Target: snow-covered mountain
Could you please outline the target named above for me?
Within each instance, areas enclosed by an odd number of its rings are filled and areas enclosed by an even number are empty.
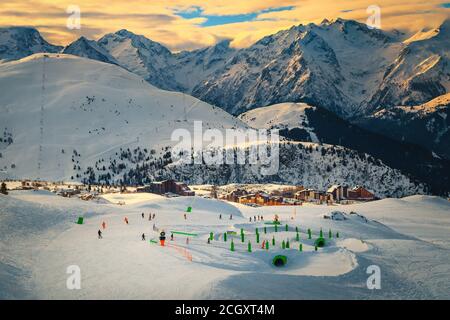
[[[332,21],[325,20],[320,24],[299,25],[263,38],[247,48],[237,49],[230,48],[228,40],[222,41],[214,46],[189,52],[173,53],[161,44],[126,30],[108,34],[97,41],[98,46],[111,55],[120,66],[139,75],[152,84],[160,88],[188,93],[204,101],[220,107],[233,114],[238,114],[253,108],[285,102],[303,102],[325,108],[344,118],[357,119],[382,109],[402,105],[416,105],[424,103],[448,92],[450,87],[449,53],[450,45],[450,20],[445,21],[437,30],[422,30],[409,38],[398,32],[389,32],[368,28],[365,24],[339,18]],[[104,54],[89,54],[82,50],[73,50],[69,53],[104,61]],[[70,46],[80,47],[80,40]]]
[[[210,166],[204,164],[180,165],[172,161],[170,149],[176,142],[170,140],[174,130],[183,128],[192,133],[195,119],[203,121],[203,129],[249,128],[245,123],[222,110],[184,94],[160,90],[150,85],[140,77],[114,65],[65,54],[36,54],[29,57],[0,65],[0,87],[4,93],[0,98],[1,112],[0,127],[5,129],[7,138],[0,148],[2,174],[9,178],[38,178],[52,180],[64,179],[91,182],[136,184],[169,177],[173,177],[187,182],[206,183],[258,182],[267,181],[288,182],[323,188],[332,183],[362,184],[369,186],[380,196],[399,196],[424,192],[424,186],[371,156],[344,148],[303,143],[281,142],[280,147],[280,171],[270,176],[262,176],[253,164]]]
[[[7,28],[0,28],[0,62],[2,61],[17,60],[35,53],[45,52],[54,53],[59,52],[63,47],[53,45],[44,40],[40,34],[36,29],[28,27],[9,27]]]
[[[420,135],[424,131],[430,129],[434,130],[420,140],[425,142],[430,135],[441,133],[440,138],[445,138],[449,133],[442,128],[448,128],[448,124],[444,124],[446,109],[428,105],[421,108],[429,110],[440,109],[433,114],[438,119],[430,120],[427,125],[422,122],[422,130],[414,130],[419,124],[411,126],[412,120],[398,124],[398,120],[382,121],[377,125],[387,124],[392,126],[394,130],[388,127],[383,128],[390,131],[389,137],[383,135],[382,128],[378,128],[376,123],[365,125],[380,129],[375,132],[363,128],[337,116],[333,113],[323,108],[310,106],[303,103],[283,103],[272,106],[257,108],[242,114],[238,117],[252,127],[268,129],[276,128],[280,130],[280,134],[295,141],[307,141],[337,145],[369,154],[391,167],[398,169],[407,174],[429,184],[434,192],[439,194],[449,192],[450,178],[448,172],[450,172],[450,161],[436,157],[436,153],[423,146],[418,146],[412,135]],[[401,133],[409,132],[412,138],[405,141],[399,141],[396,136]],[[441,143],[448,146],[449,138]],[[422,113],[416,110],[415,114]],[[397,126],[392,125],[397,122]]]
[[[398,140],[418,144],[432,151],[436,157],[444,157],[450,160],[450,92],[418,106],[401,106],[382,109],[370,116],[361,120],[361,125],[371,130],[391,137]]]
[[[175,77],[172,71],[173,57],[172,53],[164,46],[141,35],[137,35],[126,30],[120,30],[120,31],[103,36],[97,43],[106,50],[126,69],[140,76],[150,83],[160,88],[177,91],[182,91],[182,86],[176,82]]]
[[[233,113],[240,113],[248,109],[284,102],[306,102],[324,107],[340,115],[349,116],[359,113],[361,104],[367,96],[374,94],[377,84],[381,82],[384,71],[400,48],[396,35],[377,30],[372,30],[357,22],[338,19],[332,22],[326,21],[319,25],[312,24],[295,26],[264,38],[248,48],[241,49],[223,68],[215,73],[211,79],[207,79],[194,89],[193,95],[220,106]]]
[[[192,131],[194,120],[202,120],[204,129],[246,128],[245,124],[219,108],[215,108],[190,96],[180,93],[164,91],[151,86],[140,77],[117,66],[75,56],[62,54],[36,54],[21,60],[0,64],[1,111],[0,128],[4,128],[7,139],[0,145],[1,167],[6,173],[7,177],[21,177],[53,179],[69,179],[73,176],[75,180],[80,180],[89,166],[95,167],[96,161],[103,159],[100,169],[106,164],[105,173],[115,171],[109,159],[116,158],[116,154],[133,150],[133,156],[141,160],[159,157],[172,145],[171,134],[176,128],[185,128]],[[41,113],[41,106],[45,107]],[[38,151],[42,145],[42,152]]]
[[[111,56],[108,52],[99,46],[96,41],[86,39],[85,37],[80,37],[80,38],[63,49],[62,53],[74,55],[103,62],[120,65],[115,58]]]
[[[173,178],[188,182],[190,184],[214,184],[221,185],[233,183],[273,183],[302,185],[311,188],[316,188],[320,190],[326,190],[330,185],[337,184],[347,185],[362,184],[375,192],[378,197],[401,197],[408,194],[420,194],[430,190],[417,180],[409,177],[399,170],[391,168],[378,159],[366,154],[338,146],[299,142],[282,142],[279,151],[279,169],[274,175],[260,175],[251,164],[214,166],[204,164],[200,165],[191,164],[172,166],[166,166],[158,171],[150,171],[157,173],[153,178]]]
[[[422,31],[414,35],[410,38],[404,41],[404,46],[393,62],[389,65],[384,74],[382,82],[377,89],[377,91],[368,102],[369,110],[378,110],[399,105],[406,106],[412,106],[425,103],[432,99],[449,92],[450,88],[450,20],[446,20],[439,28],[426,32]]]
[[[142,35],[137,35],[127,30],[121,30],[115,33],[107,34],[98,41],[98,45],[106,50],[119,61],[120,65],[144,78],[150,83],[160,88],[165,89],[190,93],[195,85],[207,78],[215,71],[224,65],[225,61],[236,51],[230,47],[230,40],[224,40],[213,46],[192,51],[183,51],[179,53],[173,53],[161,44],[148,39]]]
[[[173,68],[176,81],[181,84],[186,92],[192,93],[193,88],[201,82],[211,77],[213,73],[222,68],[230,57],[232,57],[237,50],[230,47],[230,40],[223,40],[216,44],[216,45],[193,51],[183,51],[174,55],[175,62]]]

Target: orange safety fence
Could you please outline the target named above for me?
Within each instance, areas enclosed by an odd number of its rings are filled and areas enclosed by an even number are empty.
[[[187,260],[192,262],[192,253],[191,255],[190,251],[183,247],[180,247],[172,243],[168,243],[167,246],[170,247],[174,248],[177,252],[184,256]]]

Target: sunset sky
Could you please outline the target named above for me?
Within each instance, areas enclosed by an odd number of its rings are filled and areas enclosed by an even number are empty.
[[[426,1],[410,0],[382,0],[376,1],[350,0],[224,0],[51,0],[0,0],[0,26],[17,26],[22,25],[36,27],[50,43],[66,45],[82,35],[92,39],[97,39],[106,33],[126,29],[164,44],[173,51],[197,48],[213,44],[222,39],[229,38],[233,39],[232,45],[236,47],[247,46],[263,36],[294,25],[310,23],[319,23],[325,18],[330,20],[338,17],[365,22],[369,15],[366,11],[368,6],[376,4],[381,8],[381,29],[398,29],[411,32],[424,28],[436,27],[446,18],[450,16],[450,2],[430,0]],[[66,11],[70,5],[78,6],[81,11],[81,30],[69,30],[66,25],[69,15]]]

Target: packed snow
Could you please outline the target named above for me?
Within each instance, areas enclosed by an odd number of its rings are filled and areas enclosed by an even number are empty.
[[[6,133],[11,135],[11,144],[4,146],[0,142],[1,164],[6,173],[2,178],[14,178],[18,177],[35,178],[44,177],[51,180],[73,180],[77,172],[73,169],[75,164],[82,171],[100,159],[106,160],[123,150],[141,147],[141,151],[147,148],[146,158],[154,149],[155,157],[166,152],[168,146],[174,146],[178,141],[170,139],[175,129],[185,129],[192,133],[194,126],[193,121],[202,121],[203,130],[212,128],[222,130],[229,128],[248,128],[245,124],[224,111],[185,94],[160,90],[147,83],[140,77],[117,66],[71,55],[59,54],[36,54],[26,58],[0,65],[1,110],[0,127],[6,129]],[[43,152],[38,152],[41,145]],[[39,124],[42,117],[43,125]],[[40,131],[41,126],[43,131],[41,136]]]
[[[6,299],[296,299],[450,299],[450,242],[448,236],[450,229],[450,203],[444,199],[427,196],[416,196],[399,199],[386,199],[364,204],[330,206],[310,205],[294,207],[288,206],[254,208],[233,203],[199,197],[167,198],[150,194],[106,194],[104,203],[85,201],[75,198],[63,198],[48,191],[10,191],[9,195],[0,195],[0,297]],[[378,265],[381,271],[381,290],[369,290],[365,284],[369,275],[366,271],[369,265]],[[68,278],[67,268],[73,265],[79,266],[81,274],[81,289],[70,290],[65,286]],[[343,221],[324,219],[324,215],[337,210],[345,212],[347,219]],[[287,256],[287,265],[276,268],[272,263],[273,257],[279,254]],[[315,251],[314,242],[322,228],[326,246]],[[273,225],[263,224],[273,219],[276,213],[281,222],[276,233]],[[159,246],[158,237],[161,229],[167,233],[166,246]],[[174,233],[174,241],[169,240],[173,231],[195,234],[186,244],[186,236]],[[290,249],[281,249],[282,240],[290,240]],[[260,248],[264,239],[270,242],[269,250]],[[245,242],[240,242],[240,228],[244,228]],[[79,216],[84,216],[84,224],[75,224]],[[300,242],[296,239],[295,226],[299,228]],[[260,244],[256,243],[256,227],[260,235]],[[230,242],[233,237],[235,252],[230,251]],[[264,222],[252,219],[259,215],[264,216]],[[249,239],[252,244],[252,252],[246,251]],[[104,238],[98,239],[97,232],[101,228]],[[308,239],[307,228],[312,230],[312,240]],[[192,206],[192,213],[186,213],[187,206]],[[206,242],[212,231],[214,240]],[[149,221],[149,213],[155,214],[155,218]],[[228,240],[224,242],[224,234],[228,231]],[[272,237],[275,237],[276,245],[272,246]],[[288,232],[284,229],[287,222]]]

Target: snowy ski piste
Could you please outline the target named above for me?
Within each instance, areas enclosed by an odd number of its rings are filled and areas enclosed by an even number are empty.
[[[83,201],[77,198],[64,198],[47,191],[10,191],[8,195],[0,195],[0,298],[5,299],[450,299],[450,257],[449,253],[450,203],[442,198],[427,196],[413,196],[400,199],[386,199],[362,204],[327,206],[306,204],[295,209],[291,206],[263,207],[255,208],[214,199],[184,197],[168,198],[148,193],[104,194],[101,201]],[[368,282],[374,265],[380,269],[380,289],[369,289]],[[341,211],[346,219],[324,219],[324,215],[329,215],[334,211]],[[72,288],[73,270],[79,270],[79,288]],[[315,247],[315,242],[320,236],[320,229],[325,243],[323,247]],[[162,247],[159,237],[163,230],[166,236]],[[276,230],[273,221],[276,214],[279,220]],[[186,213],[187,206],[192,206],[192,212]],[[286,257],[275,263],[276,256]],[[83,218],[82,224],[77,224],[79,217]],[[98,229],[102,234],[102,239],[98,238]],[[264,218],[254,221],[255,216]],[[311,229],[311,240],[307,230]]]

